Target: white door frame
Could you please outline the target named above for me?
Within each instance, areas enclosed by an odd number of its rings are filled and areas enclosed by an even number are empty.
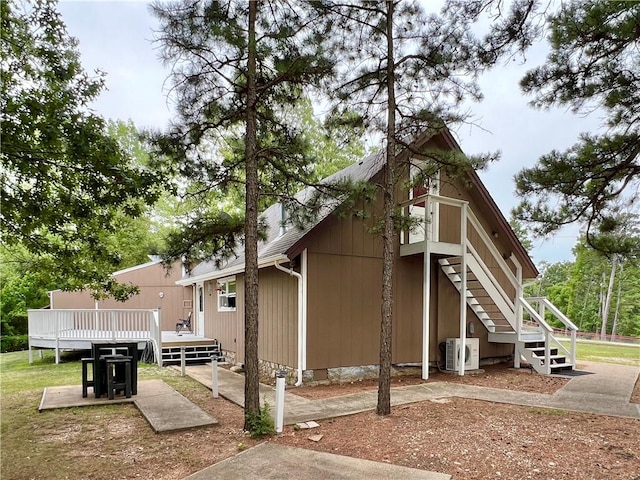
[[[195,333],[200,336],[204,336],[204,327],[205,317],[204,313],[205,309],[205,302],[204,281],[196,284],[196,290],[195,294],[196,298],[196,313],[195,311],[196,326]]]

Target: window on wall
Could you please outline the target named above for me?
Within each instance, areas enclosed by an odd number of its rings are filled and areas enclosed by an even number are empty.
[[[236,282],[235,277],[218,280],[217,292],[218,304],[218,311],[236,311]]]

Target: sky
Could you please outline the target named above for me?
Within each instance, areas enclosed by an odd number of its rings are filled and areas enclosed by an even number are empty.
[[[145,1],[105,1],[93,0],[75,1],[61,0],[59,10],[70,34],[78,39],[83,67],[90,73],[98,69],[106,73],[106,89],[92,106],[96,113],[109,119],[132,120],[138,128],[146,127],[165,128],[172,115],[171,104],[167,99],[170,69],[164,67],[158,58],[158,46],[152,42],[157,24]],[[595,113],[585,117],[575,115],[566,109],[536,110],[527,105],[530,98],[523,96],[518,85],[519,80],[527,70],[543,63],[546,55],[546,45],[540,44],[531,48],[526,57],[507,61],[482,77],[480,83],[484,96],[484,101],[468,105],[478,126],[463,126],[453,132],[465,154],[501,151],[501,159],[478,173],[505,216],[509,218],[511,209],[519,203],[515,195],[514,175],[523,168],[533,166],[540,156],[554,149],[564,150],[574,144],[581,132],[596,131],[603,121]],[[547,238],[534,238],[532,256],[536,264],[573,260],[572,252],[579,230],[575,225],[566,228]]]

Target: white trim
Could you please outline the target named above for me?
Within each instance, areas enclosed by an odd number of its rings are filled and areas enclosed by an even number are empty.
[[[217,283],[216,290],[216,294],[217,312],[235,312],[237,309],[237,302],[235,307],[221,306],[220,301],[221,297],[232,298],[237,299],[237,280],[235,275],[219,279],[213,280]],[[234,282],[236,291],[234,291],[232,297],[229,292],[221,293],[218,287],[222,284],[230,284]]]
[[[240,274],[244,273],[245,267],[244,263],[227,268],[211,272],[188,278],[181,279],[176,281],[175,284],[186,286],[202,281],[215,280],[229,276]],[[283,254],[280,254],[258,260],[258,268],[264,268],[270,266],[274,266],[275,262],[288,262],[289,258]]]
[[[163,261],[160,260],[154,260],[156,261],[147,262],[147,263],[134,266],[117,271],[112,273],[111,275],[113,276],[131,272],[140,269],[152,266],[159,264]]]

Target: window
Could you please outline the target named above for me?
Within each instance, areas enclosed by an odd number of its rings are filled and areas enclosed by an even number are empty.
[[[218,300],[218,311],[236,311],[236,282],[235,277],[218,280],[217,294]]]

